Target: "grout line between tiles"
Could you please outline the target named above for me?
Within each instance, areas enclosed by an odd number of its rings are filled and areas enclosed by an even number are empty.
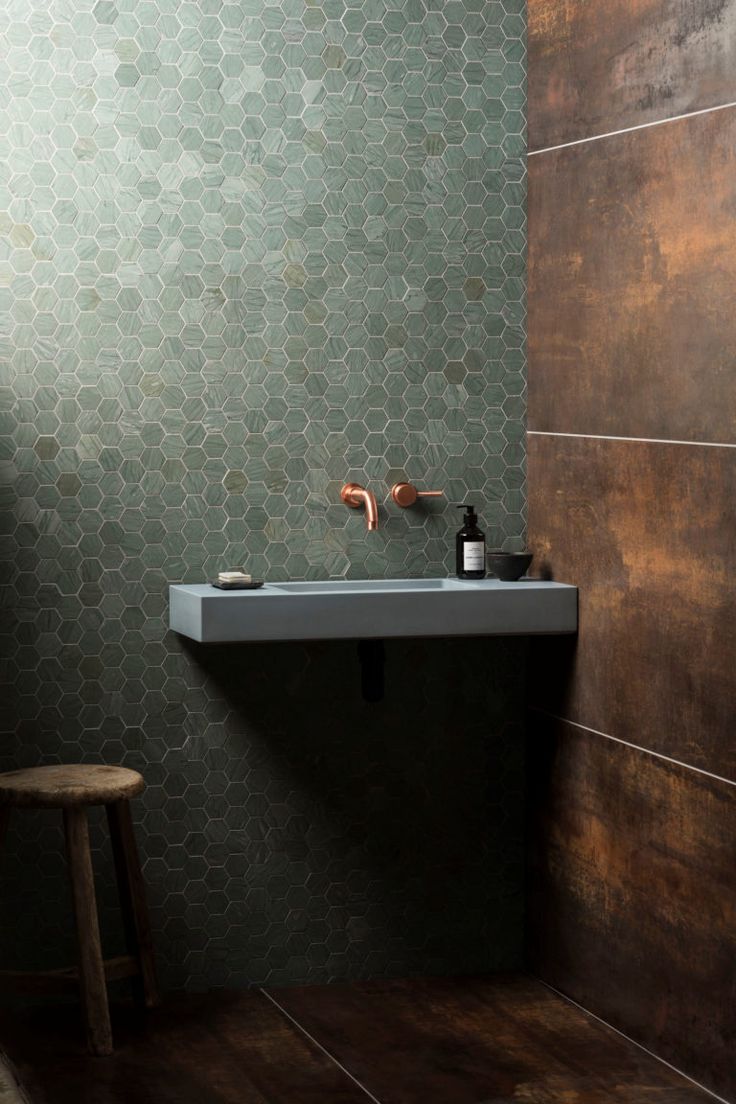
[[[360,1081],[312,1035],[267,991],[261,987],[260,991],[294,1026],[336,1066],[375,1104],[383,1103]]]
[[[607,138],[630,133],[679,121],[736,107],[735,101],[677,115],[595,135],[527,152],[529,157],[573,147]]]
[[[630,1043],[689,1082],[721,1104],[735,1104],[712,1091],[677,1067],[615,1027],[607,1021],[570,997],[537,975],[531,975],[549,990],[568,1003]]]
[[[653,750],[571,720],[535,706],[529,706],[530,710],[581,730],[604,738],[690,771],[694,772],[716,781],[732,786],[736,786],[736,781],[695,766]]]
[[[641,443],[652,443],[672,445],[680,445],[711,448],[725,448],[732,449],[736,448],[736,443],[718,442],[708,442],[692,440],[666,439],[596,434],[574,433],[547,431],[526,430],[528,435],[581,439],[605,440]]]

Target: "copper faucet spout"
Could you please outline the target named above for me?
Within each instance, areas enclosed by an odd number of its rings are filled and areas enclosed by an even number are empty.
[[[365,509],[366,524],[369,531],[374,531],[378,529],[378,509],[375,494],[356,483],[348,483],[341,489],[341,500],[353,509],[363,505]]]
[[[375,495],[372,491],[366,490],[363,492],[365,507],[365,512],[367,528],[370,532],[378,529],[378,509]]]

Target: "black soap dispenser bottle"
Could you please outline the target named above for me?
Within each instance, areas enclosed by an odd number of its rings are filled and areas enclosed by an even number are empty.
[[[478,526],[478,519],[473,506],[469,504],[464,504],[458,507],[465,511],[462,528],[458,531],[456,539],[456,573],[458,578],[465,579],[483,579],[486,574],[486,551],[485,536]]]

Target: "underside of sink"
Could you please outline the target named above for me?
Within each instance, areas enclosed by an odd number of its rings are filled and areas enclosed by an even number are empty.
[[[497,580],[417,579],[409,580],[338,580],[265,584],[260,590],[223,591],[206,584],[170,586],[170,629],[201,643],[387,638],[396,637],[516,635],[573,633],[577,630],[577,588],[565,584],[529,579],[509,583]]]

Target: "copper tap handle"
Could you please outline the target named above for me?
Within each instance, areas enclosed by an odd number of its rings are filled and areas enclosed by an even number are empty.
[[[441,490],[423,491],[418,491],[413,484],[406,482],[395,483],[392,488],[391,495],[395,503],[404,508],[408,507],[413,505],[419,497],[439,497],[445,493]]]

